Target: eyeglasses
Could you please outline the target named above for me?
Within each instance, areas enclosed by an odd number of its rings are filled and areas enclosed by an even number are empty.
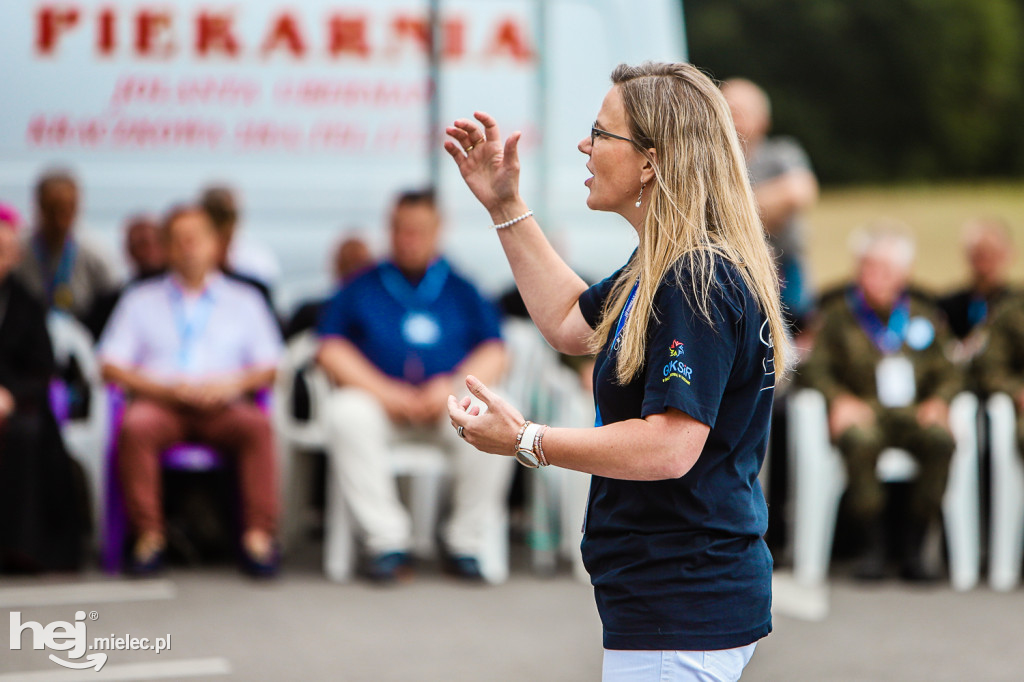
[[[601,136],[630,142],[633,143],[632,139],[615,134],[599,129],[595,126],[592,126],[590,135],[592,147],[597,137]]]

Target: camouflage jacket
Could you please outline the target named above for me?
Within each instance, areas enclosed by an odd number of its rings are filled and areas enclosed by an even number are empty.
[[[841,293],[824,301],[818,318],[818,328],[814,346],[808,358],[798,369],[797,384],[820,390],[829,402],[842,393],[849,393],[877,407],[879,403],[876,382],[876,367],[884,355],[862,327],[850,305],[847,294],[852,288],[847,286]],[[945,349],[949,345],[950,335],[942,313],[928,298],[910,292],[910,321],[918,330],[931,328],[932,336],[918,334],[904,343],[900,353],[910,360],[914,369],[917,403],[935,396],[948,401],[963,387],[962,374],[946,356]]]
[[[974,361],[974,367],[980,388],[987,394],[1004,392],[1016,397],[1024,387],[1024,294],[1015,294],[1004,301],[994,310],[987,323],[987,333],[988,339],[984,349]]]

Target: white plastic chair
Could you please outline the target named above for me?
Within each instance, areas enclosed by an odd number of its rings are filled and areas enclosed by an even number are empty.
[[[303,516],[301,483],[309,480],[311,467],[311,454],[324,450],[326,438],[322,423],[315,411],[317,404],[314,396],[310,396],[312,411],[308,420],[297,419],[292,412],[296,373],[300,372],[311,393],[323,395],[330,389],[325,374],[312,367],[318,347],[318,341],[314,333],[310,331],[299,334],[288,343],[278,368],[274,390],[273,415],[278,444],[283,516],[281,540],[286,549],[301,529]]]
[[[550,347],[534,324],[528,320],[514,320],[505,324],[504,332],[510,356],[510,368],[503,395],[529,419],[558,427],[586,427],[594,425],[593,399],[581,389],[577,374],[560,362],[557,353]],[[589,583],[589,577],[583,565],[580,547],[582,525],[590,483],[590,475],[557,467],[551,467],[527,472],[531,562],[535,572],[554,573],[560,556],[572,562],[574,577]]]
[[[94,528],[99,529],[104,528],[104,475],[105,452],[109,428],[108,403],[99,365],[95,352],[91,335],[82,324],[73,317],[63,312],[51,311],[47,317],[47,325],[57,367],[66,366],[75,359],[87,383],[90,394],[89,413],[84,419],[70,419],[60,425],[62,436],[69,453],[81,464],[87,475]],[[95,540],[99,546],[102,534],[97,529]]]
[[[793,542],[795,579],[804,585],[815,586],[824,583],[827,576],[839,502],[848,481],[841,455],[829,439],[826,402],[821,392],[801,388],[789,397],[789,432],[790,466],[794,504]],[[980,558],[978,459],[976,417],[979,403],[972,393],[960,393],[950,404],[950,424],[956,443],[943,502],[943,517],[949,551],[949,569],[952,586],[959,591],[972,589],[978,582]],[[881,481],[892,482],[911,480],[917,473],[917,464],[906,451],[890,447],[881,454],[876,471]]]
[[[1015,589],[1020,582],[1022,554],[1024,550],[1024,464],[1021,460],[1016,432],[1017,416],[1013,399],[1008,394],[995,394],[987,402],[990,427],[991,479],[991,513],[988,580],[991,588],[998,591],[1009,591]]]

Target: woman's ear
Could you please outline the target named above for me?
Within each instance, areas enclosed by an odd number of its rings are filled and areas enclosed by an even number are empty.
[[[656,149],[652,148],[647,149],[648,155],[641,169],[641,183],[646,184],[652,180],[655,176],[655,169],[654,167],[657,162],[657,154]]]

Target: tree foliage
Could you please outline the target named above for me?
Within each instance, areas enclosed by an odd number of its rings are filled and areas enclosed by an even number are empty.
[[[1024,22],[1024,0],[685,0],[690,59],[719,79],[742,75],[764,86],[773,100],[774,132],[793,135],[805,145],[822,179],[833,182],[906,180],[1024,174],[1024,134],[1019,123],[1024,117],[1024,97],[1021,86],[1024,69],[1024,42],[1019,40]]]

